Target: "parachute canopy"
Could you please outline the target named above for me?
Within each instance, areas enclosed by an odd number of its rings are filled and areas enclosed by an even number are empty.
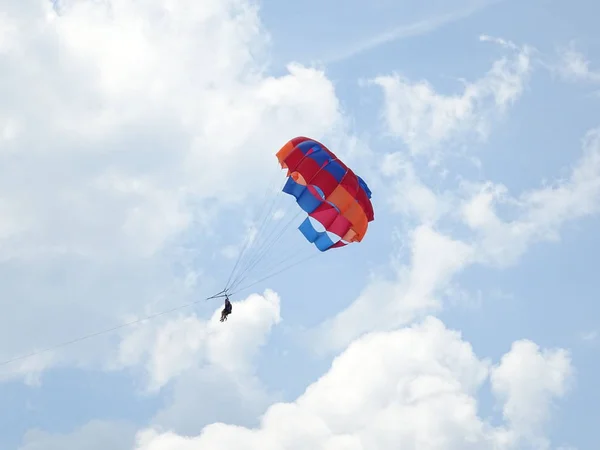
[[[282,181],[281,172],[274,173],[276,186],[268,185],[264,200],[257,205],[260,211],[252,225],[223,291],[212,298],[236,294],[321,254],[329,249],[342,247],[351,243],[361,242],[366,235],[369,223],[375,219],[371,199],[371,191],[363,179],[357,175],[333,153],[318,141],[305,137],[296,137],[287,142],[276,154],[279,164],[287,173]],[[304,238],[297,235],[296,226]],[[296,236],[285,236],[288,231]],[[313,244],[307,246],[306,240]],[[296,200],[291,202],[290,196]]]
[[[344,164],[337,156],[321,143],[307,137],[296,137],[287,142],[276,154],[281,167],[287,170],[287,180],[282,191],[294,197],[299,207],[306,212],[307,216],[298,228],[306,239],[322,251],[341,247],[351,243],[362,241],[367,231],[368,223],[374,220],[374,213],[371,201],[371,192],[365,181]]]

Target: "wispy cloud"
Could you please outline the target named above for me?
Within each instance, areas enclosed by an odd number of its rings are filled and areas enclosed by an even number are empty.
[[[519,48],[516,44],[511,41],[502,38],[486,35],[484,34],[479,37],[480,41],[485,42],[491,42],[513,50],[518,50]]]
[[[595,342],[598,338],[598,332],[597,330],[593,330],[591,331],[583,332],[580,334],[580,338],[584,341],[589,342]]]
[[[510,49],[512,55],[496,60],[486,74],[471,82],[465,83],[463,91],[457,94],[448,94],[440,93],[426,80],[413,81],[398,73],[377,77],[370,81],[383,89],[385,101],[384,106],[384,120],[389,133],[401,139],[408,148],[413,156],[426,153],[430,156],[439,151],[440,146],[444,143],[444,152],[448,151],[449,144],[461,143],[473,137],[484,139],[489,136],[494,119],[505,113],[522,95],[533,69],[531,59],[532,49],[527,46],[519,47],[505,39],[483,36],[479,39],[485,42],[490,41]]]
[[[558,50],[560,59],[559,63],[550,66],[550,70],[557,72],[564,80],[574,82],[600,83],[600,69],[593,68],[591,62],[583,53],[576,49],[574,43],[570,43],[568,47],[563,47]]]
[[[330,55],[324,59],[324,63],[333,63],[343,61],[365,52],[376,48],[382,45],[402,39],[413,37],[430,33],[441,27],[453,22],[464,19],[485,8],[503,0],[491,0],[461,10],[435,16],[409,24],[404,24],[354,44],[351,46],[336,52],[335,55]]]

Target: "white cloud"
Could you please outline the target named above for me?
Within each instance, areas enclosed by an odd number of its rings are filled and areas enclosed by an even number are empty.
[[[569,45],[571,46],[559,49],[560,62],[554,68],[563,79],[570,81],[580,81],[594,83],[600,83],[600,69],[596,69],[592,68],[591,63],[586,57],[586,56],[575,48],[574,44]]]
[[[137,367],[144,367],[148,380],[148,390],[159,390],[172,380],[191,368],[207,365],[241,377],[251,375],[253,370],[253,359],[257,351],[265,342],[271,328],[280,321],[280,300],[277,294],[268,290],[263,296],[253,295],[242,301],[232,302],[233,311],[225,324],[219,321],[221,307],[217,309],[208,322],[193,316],[184,316],[154,327],[145,323],[137,329],[127,333],[121,341],[116,368]]]
[[[219,210],[263,190],[264,166],[279,171],[273,152],[299,131],[319,139],[326,134],[344,134],[344,122],[332,84],[322,71],[292,63],[281,77],[266,74],[268,39],[258,18],[256,4],[240,0],[130,3],[126,0],[57,2],[58,15],[49,1],[25,0],[3,6],[0,52],[0,190],[0,245],[3,300],[14,304],[14,316],[0,318],[0,354],[7,359],[48,343],[60,342],[119,324],[121,318],[145,310],[153,312],[183,303],[204,273],[199,265],[210,264],[206,257],[211,228]],[[97,339],[82,349],[75,346],[46,354],[43,369],[58,364],[97,367],[106,357],[108,340]],[[7,376],[26,375],[29,365],[12,365]],[[182,255],[189,247],[189,234],[193,234],[194,256]],[[174,265],[186,266],[184,273],[175,272]],[[39,358],[35,368],[43,370]]]
[[[388,155],[381,169],[383,174],[392,179],[389,200],[394,211],[406,217],[415,217],[418,224],[430,226],[441,223],[442,219],[448,219],[465,225],[473,232],[466,235],[464,245],[471,247],[471,258],[465,264],[478,263],[505,266],[514,264],[531,245],[541,241],[559,240],[561,228],[569,222],[598,213],[600,206],[600,127],[587,132],[582,141],[582,155],[572,168],[568,177],[542,187],[523,192],[516,196],[511,195],[506,186],[500,183],[462,181],[456,191],[435,192],[418,177],[411,162],[399,153]],[[454,234],[463,233],[454,229]],[[448,239],[454,239],[451,232]]]
[[[163,429],[167,429],[185,435],[194,435],[200,433],[203,427],[216,421],[224,421],[233,425],[254,426],[259,416],[275,401],[279,400],[278,394],[270,391],[254,373],[234,373],[228,372],[216,366],[204,366],[202,367],[193,367],[177,376],[173,381],[168,401],[165,406],[155,413],[149,425]]]
[[[238,199],[259,180],[265,171],[252,170],[265,164],[277,170],[272,154],[298,129],[318,138],[341,121],[333,86],[321,71],[291,64],[286,75],[279,77],[264,76],[261,54],[267,44],[254,6],[241,0],[134,4],[119,0],[108,2],[72,2],[60,7],[61,16],[53,14],[51,2],[24,0],[22,11],[8,15],[19,31],[16,47],[9,47],[0,63],[4,76],[0,89],[4,100],[0,112],[3,134],[13,137],[0,158],[8,158],[9,151],[21,154],[20,163],[4,160],[0,194],[11,201],[2,208],[11,224],[9,238],[1,241],[4,258],[55,249],[88,254],[128,249],[150,255],[192,223],[197,212],[191,205],[190,199],[209,199],[219,194],[222,203]],[[61,58],[41,58],[48,52],[60,53]],[[22,183],[24,172],[36,183]],[[236,178],[236,184],[222,181]]]
[[[412,163],[399,152],[385,155],[381,164],[381,172],[386,178],[387,185],[385,190],[388,194],[387,198],[393,211],[408,217],[413,217],[420,223],[432,225],[450,212],[451,204],[451,196],[447,193],[436,193],[420,179]]]
[[[542,350],[534,343],[530,341],[524,340],[513,343],[511,351],[503,356],[501,363],[492,371],[491,376],[492,391],[503,403],[503,416],[509,424],[515,436],[530,441],[537,448],[549,448],[549,444],[544,437],[543,428],[547,423],[550,417],[554,400],[562,397],[566,394],[573,372],[569,355],[564,349]]]
[[[513,423],[514,413],[501,427],[494,427],[479,416],[474,396],[481,388],[490,370],[489,361],[476,358],[469,344],[461,340],[459,333],[446,329],[440,321],[430,317],[418,325],[392,332],[372,333],[356,341],[333,362],[329,371],[316,381],[295,402],[274,404],[264,414],[259,427],[251,429],[218,423],[207,426],[199,436],[193,437],[150,429],[138,433],[136,450],[194,449],[215,450],[234,447],[242,449],[341,449],[364,450],[372,448],[385,449],[412,447],[426,449],[517,449],[519,425]],[[541,351],[521,344],[516,345],[493,371],[495,384],[505,396],[505,405],[516,405],[510,411],[543,411],[554,397],[561,395],[570,375],[569,359],[561,359],[562,351]],[[532,366],[536,371],[538,384],[526,381]],[[525,356],[531,359],[524,366],[512,365],[514,361]],[[541,425],[548,418],[544,415],[533,418]]]
[[[410,233],[411,260],[409,264],[396,268],[393,280],[380,276],[375,276],[352,304],[332,318],[322,323],[315,332],[315,340],[321,344],[316,348],[320,350],[341,349],[363,333],[375,330],[389,330],[408,323],[420,315],[437,310],[441,307],[440,296],[442,291],[459,271],[471,262],[473,251],[469,245],[449,237],[426,225],[420,225]]]
[[[276,293],[268,290],[262,295],[251,295],[243,301],[232,301],[233,311],[224,324],[219,321],[221,308],[216,309],[211,318],[205,321],[194,316],[183,316],[155,326],[146,324],[126,334],[120,345],[117,360],[110,366],[114,370],[130,369],[134,374],[143,370],[147,393],[154,393],[170,386],[171,400],[154,415],[152,422],[157,425],[186,434],[199,432],[204,425],[220,418],[226,419],[233,423],[249,423],[275,399],[256,376],[256,356],[261,347],[265,345],[272,328],[280,322],[280,299]]]
[[[487,138],[490,131],[492,119],[506,111],[522,94],[532,69],[530,47],[514,48],[513,55],[497,60],[483,77],[473,82],[466,83],[462,94],[448,94],[438,93],[428,81],[418,81],[414,82],[399,74],[375,77],[371,82],[383,88],[385,99],[384,119],[389,132],[398,137],[407,145],[412,155],[436,152],[441,144],[447,145],[471,137]],[[486,36],[481,40],[490,40]]]
[[[588,131],[583,140],[583,154],[572,169],[568,178],[557,182],[553,185],[528,191],[514,198],[509,195],[507,189],[502,185],[489,182],[478,185],[464,184],[472,194],[463,204],[461,210],[465,223],[477,233],[475,243],[480,260],[490,263],[502,265],[513,264],[523,253],[530,244],[540,241],[558,239],[560,229],[565,223],[597,213],[600,207],[600,128]],[[500,204],[508,206],[514,220],[502,219],[495,206]]]

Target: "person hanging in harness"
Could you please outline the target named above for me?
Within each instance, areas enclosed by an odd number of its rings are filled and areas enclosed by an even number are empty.
[[[232,305],[227,295],[226,296],[225,301],[225,305],[222,311],[220,321],[222,322],[227,320],[227,316],[232,313]]]

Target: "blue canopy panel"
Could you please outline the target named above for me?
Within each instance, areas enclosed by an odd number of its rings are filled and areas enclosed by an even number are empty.
[[[305,212],[309,214],[313,212],[324,202],[332,206],[339,212],[339,208],[334,204],[328,201],[324,200],[323,192],[316,186],[305,186],[298,183],[289,176],[282,190],[283,192],[295,197],[297,203]],[[331,248],[347,244],[341,241],[341,237],[325,230],[319,222],[307,216],[298,228],[309,242],[313,243],[320,251],[324,252]],[[312,220],[316,221],[324,231],[318,231],[313,224]]]
[[[320,147],[313,147],[313,150],[308,152],[305,156],[315,161],[321,168],[327,163],[333,160],[332,159],[331,155],[326,151]]]
[[[313,186],[307,187],[295,182],[290,176],[288,178],[282,190],[284,192],[295,197],[298,205],[306,212],[310,214],[323,202],[319,192]],[[314,193],[311,191],[314,190]]]
[[[325,231],[319,232],[313,225],[310,217],[307,217],[301,224],[298,228],[308,241],[312,243],[322,252],[326,251],[335,245],[341,238],[332,233]],[[331,236],[338,238],[334,241]]]
[[[324,168],[328,172],[335,178],[338,183],[342,180],[347,171],[337,160],[330,160]]]
[[[367,184],[360,176],[356,175],[357,179],[358,179],[359,185],[365,192],[366,193],[368,198],[370,199],[372,195],[372,193]]]
[[[296,145],[296,148],[300,150],[305,155],[312,150],[322,149],[321,145],[319,145],[316,141],[310,140],[306,140]]]
[[[339,212],[340,212],[339,208],[333,203],[325,199],[323,191],[317,186],[311,185],[307,187],[296,182],[289,176],[282,190],[283,192],[295,197],[298,204],[304,211],[310,214],[324,201],[333,207]],[[320,198],[313,194],[312,189]]]

